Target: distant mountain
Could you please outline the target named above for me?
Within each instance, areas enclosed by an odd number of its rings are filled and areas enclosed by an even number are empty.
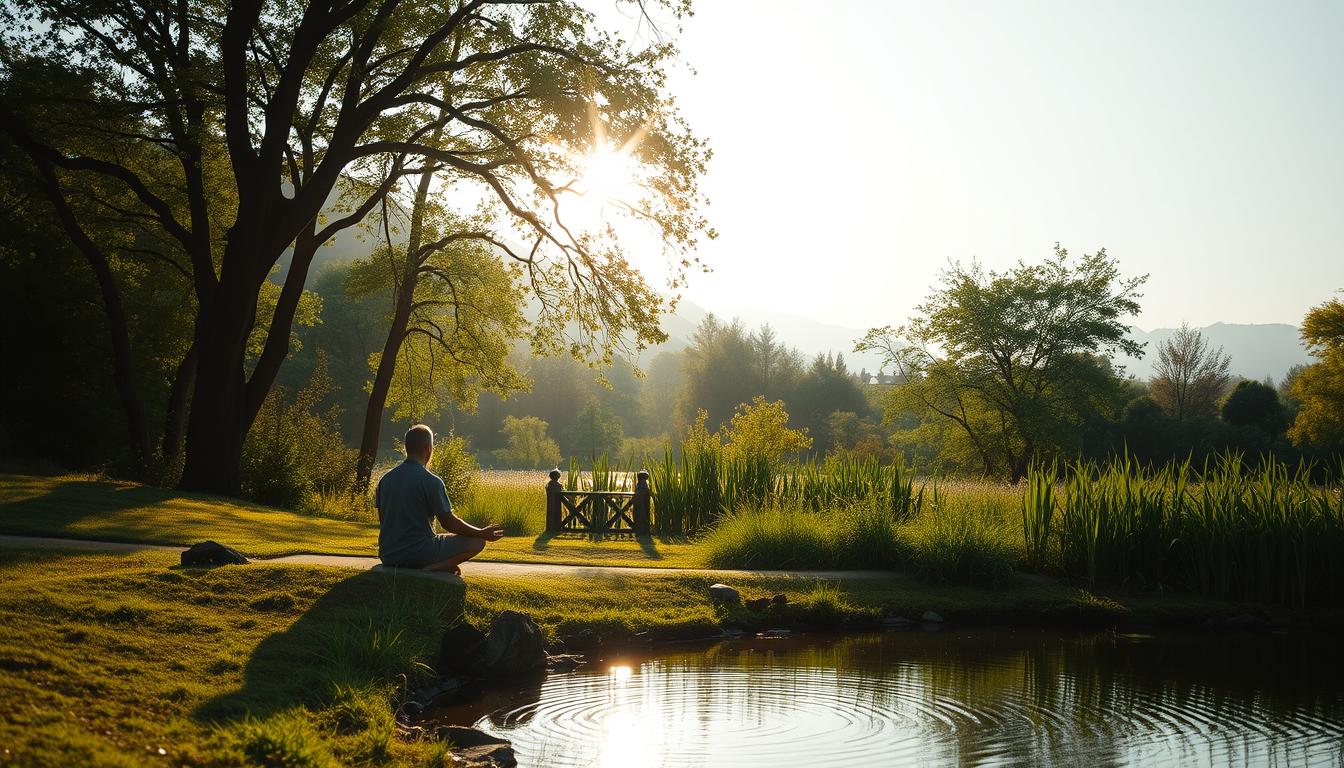
[[[866,330],[822,323],[806,316],[755,309],[742,309],[733,313],[713,311],[722,322],[730,322],[735,318],[740,319],[748,330],[754,331],[764,324],[770,325],[782,343],[797,348],[808,363],[816,354],[840,353],[844,355],[848,368],[856,373],[865,368],[875,374],[883,365],[878,355],[853,353],[854,344],[865,334]],[[664,318],[662,327],[669,337],[668,342],[653,351],[669,350],[676,351],[689,345],[697,327],[710,311],[692,302],[682,300],[675,313]]]
[[[1260,380],[1268,376],[1278,383],[1292,366],[1313,362],[1300,340],[1298,327],[1287,324],[1231,324],[1222,322],[1198,329],[1214,348],[1221,346],[1231,359],[1231,370],[1234,375]],[[842,352],[850,369],[856,372],[864,368],[875,373],[883,366],[878,355],[852,353],[855,342],[864,335],[865,330],[824,323],[802,315],[766,310],[742,308],[735,312],[714,311],[725,323],[737,316],[751,331],[768,322],[782,342],[799,350],[808,359],[818,354]],[[646,363],[659,351],[678,351],[688,346],[698,325],[711,310],[684,299],[673,314],[664,316],[662,326],[669,337],[668,342],[644,353],[641,362]],[[310,270],[309,282],[328,265],[348,262],[369,252],[374,245],[369,236],[347,231],[317,252]],[[1138,379],[1151,378],[1157,355],[1157,344],[1171,337],[1178,329],[1164,328],[1147,331],[1135,328],[1129,337],[1146,345],[1142,360],[1121,356],[1115,361]],[[282,258],[277,282],[283,279],[290,258],[288,252]]]
[[[1298,328],[1288,324],[1230,324],[1222,322],[1198,329],[1213,349],[1221,346],[1231,360],[1231,371],[1234,375],[1257,380],[1270,376],[1276,383],[1281,381],[1292,366],[1314,361],[1301,342]],[[1130,335],[1133,340],[1147,343],[1144,356],[1139,360],[1123,356],[1116,361],[1124,365],[1127,372],[1142,380],[1151,377],[1157,358],[1157,344],[1171,337],[1178,330],[1173,328],[1162,328],[1151,331],[1134,330]]]

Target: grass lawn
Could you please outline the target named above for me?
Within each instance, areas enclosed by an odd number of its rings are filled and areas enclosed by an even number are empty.
[[[317,766],[354,763],[381,765],[444,765],[443,745],[400,739],[391,714],[406,681],[429,675],[439,631],[461,614],[481,626],[505,608],[529,612],[552,636],[590,627],[614,636],[652,628],[666,634],[704,634],[726,617],[708,602],[706,576],[626,574],[581,578],[473,578],[465,587],[412,575],[262,563],[213,569],[182,569],[173,553],[94,554],[0,548],[0,727],[1,763],[27,765],[232,765],[252,763]],[[1021,584],[1006,590],[935,586],[907,579],[819,582],[809,580],[744,577],[733,581],[748,597],[784,592],[791,605],[759,614],[741,610],[732,617],[751,625],[836,624],[897,612],[910,616],[931,608],[949,617],[1014,618],[1063,610],[1122,616],[1129,607],[1070,588],[1049,583]]]
[[[127,482],[97,479],[78,475],[50,476],[0,474],[0,533],[181,545],[212,539],[231,546],[250,556],[265,557],[301,553],[376,555],[377,523],[310,516],[241,501],[154,488]],[[582,536],[528,535],[508,536],[488,547],[479,560],[565,564],[664,567],[701,567],[705,563],[699,544],[653,537],[608,539],[598,544]]]

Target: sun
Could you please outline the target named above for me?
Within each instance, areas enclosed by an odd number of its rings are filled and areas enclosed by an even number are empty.
[[[602,143],[579,160],[580,175],[575,184],[575,191],[591,206],[604,207],[612,203],[632,203],[637,199],[639,191],[636,181],[638,168],[628,148]]]

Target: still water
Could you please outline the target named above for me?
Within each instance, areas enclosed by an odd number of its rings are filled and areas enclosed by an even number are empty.
[[[512,740],[521,766],[701,766],[1056,765],[1344,766],[1344,664],[1338,637],[1279,634],[1121,634],[977,629],[729,641],[709,647],[608,660],[536,683],[497,690],[435,712],[434,720],[469,724]]]

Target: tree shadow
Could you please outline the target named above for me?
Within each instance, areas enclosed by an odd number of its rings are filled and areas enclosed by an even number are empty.
[[[416,673],[418,663],[432,663],[444,627],[461,618],[466,588],[460,580],[427,578],[425,574],[385,570],[356,573],[330,587],[284,630],[268,636],[259,643],[245,664],[242,686],[203,702],[192,714],[196,721],[214,723],[233,721],[248,715],[261,718],[300,704],[319,705],[329,700],[336,685],[384,684]],[[282,613],[285,601],[277,601]]]
[[[159,505],[179,495],[174,492],[145,486],[98,480],[59,480],[48,477],[24,476],[5,476],[4,501],[0,501],[0,528],[7,532],[59,534],[71,525],[92,518]],[[99,538],[96,534],[91,536],[81,530],[80,537]],[[116,540],[115,536],[104,539]]]

